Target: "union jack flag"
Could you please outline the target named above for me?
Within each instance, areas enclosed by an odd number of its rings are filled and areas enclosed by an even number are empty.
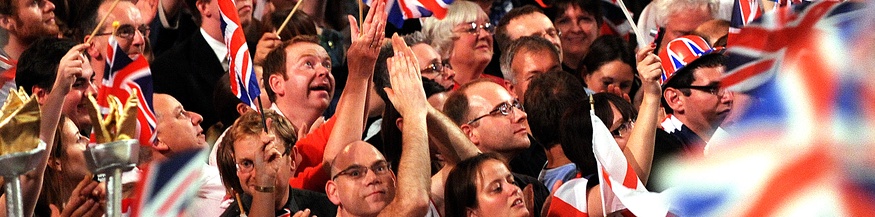
[[[252,63],[249,50],[239,20],[235,3],[231,0],[218,0],[221,18],[221,28],[225,43],[228,48],[230,61],[230,67],[229,74],[232,93],[233,93],[244,103],[257,110],[255,101],[260,94],[260,89]]]
[[[404,20],[425,17],[434,16],[441,20],[446,16],[448,7],[455,1],[453,0],[388,0],[386,3],[386,9],[388,16],[387,21],[399,29],[403,27]],[[372,0],[362,0],[366,5],[371,6],[376,1]]]
[[[759,0],[736,0],[734,4],[731,16],[728,40],[730,44],[734,37],[736,37],[740,30],[740,28],[746,25],[756,19],[762,14],[762,10],[759,4]]]
[[[17,61],[10,59],[6,56],[0,55],[0,105],[4,104],[10,90],[10,88],[16,88],[15,81],[14,81],[16,69]]]
[[[200,180],[203,173],[204,164],[209,153],[209,149],[190,151],[180,153],[165,161],[161,162],[151,162],[141,178],[142,182],[138,183],[136,194],[137,201],[133,211],[135,216],[183,216],[184,214],[197,215],[194,213],[188,213],[187,207],[195,197],[199,189],[202,182]]]
[[[138,54],[135,59],[131,59],[119,45],[114,35],[110,36],[108,40],[106,63],[105,72],[102,79],[102,82],[98,90],[98,103],[102,110],[108,109],[109,105],[107,96],[115,96],[123,101],[131,96],[129,95],[135,91],[139,101],[137,120],[137,138],[142,146],[150,146],[156,138],[155,130],[156,124],[156,120],[152,104],[153,86],[153,82],[151,73],[148,62],[142,54]]]
[[[741,29],[738,42],[729,48],[728,75],[724,76],[722,84],[753,99],[750,105],[737,123],[728,129],[732,137],[723,144],[717,144],[718,149],[712,149],[708,158],[685,159],[666,182],[676,187],[671,200],[680,207],[678,214],[684,216],[797,216],[802,215],[875,216],[872,189],[873,178],[861,174],[871,174],[872,162],[868,156],[861,159],[850,153],[869,153],[875,142],[870,136],[873,128],[870,110],[873,90],[869,79],[861,74],[860,60],[871,61],[871,56],[859,58],[853,56],[852,51],[859,47],[873,48],[872,44],[854,43],[855,38],[871,34],[872,23],[861,25],[863,19],[870,19],[875,9],[871,3],[837,2],[803,2],[790,9],[768,13]],[[870,11],[862,10],[867,3]]]

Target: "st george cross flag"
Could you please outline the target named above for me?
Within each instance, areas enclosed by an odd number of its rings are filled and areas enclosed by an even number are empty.
[[[388,16],[386,20],[397,28],[402,28],[404,20],[425,17],[434,16],[439,19],[443,19],[446,15],[448,11],[448,8],[455,0],[388,0],[386,3],[386,8]],[[371,7],[374,0],[362,0],[367,5]]]
[[[576,178],[563,183],[553,194],[547,216],[550,217],[584,217],[588,216],[587,201],[587,184],[588,180],[585,178]]]
[[[155,135],[156,119],[154,113],[152,102],[153,92],[153,83],[148,61],[142,54],[137,54],[133,60],[119,45],[114,35],[110,36],[108,40],[106,63],[105,72],[103,76],[101,84],[98,90],[98,104],[104,112],[109,106],[107,97],[111,95],[123,100],[129,98],[131,93],[136,92],[139,102],[137,121],[137,138],[142,146],[150,146],[155,139]]]
[[[595,115],[594,111],[590,110],[593,130],[593,150],[599,170],[599,176],[602,192],[603,208],[609,213],[626,208],[637,216],[649,216],[664,217],[668,215],[669,207],[668,200],[661,194],[648,191],[635,172],[604,123]]]
[[[189,205],[196,195],[202,182],[200,181],[205,164],[204,163],[209,154],[209,149],[202,149],[198,150],[183,152],[175,155],[165,161],[159,162],[152,162],[143,174],[142,181],[137,187],[136,194],[137,201],[134,210],[134,216],[196,216],[198,213],[187,213]]]
[[[252,60],[239,19],[235,3],[231,0],[218,0],[221,18],[221,28],[225,44],[228,48],[230,61],[229,73],[231,88],[232,92],[244,103],[257,110],[256,101],[260,94],[260,90],[256,75],[252,64]]]

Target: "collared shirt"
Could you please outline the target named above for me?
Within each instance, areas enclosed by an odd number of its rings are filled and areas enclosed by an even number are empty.
[[[214,52],[218,60],[222,65],[223,69],[227,72],[229,70],[228,49],[224,42],[215,39],[208,35],[206,31],[202,28],[200,28],[200,31],[205,40]]]

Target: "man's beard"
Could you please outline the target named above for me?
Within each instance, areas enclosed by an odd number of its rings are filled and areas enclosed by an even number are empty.
[[[44,37],[57,37],[59,33],[59,28],[56,23],[52,25],[44,25],[41,21],[39,24],[27,25],[21,20],[18,17],[14,20],[19,27],[14,34],[21,40],[29,44],[38,39]]]

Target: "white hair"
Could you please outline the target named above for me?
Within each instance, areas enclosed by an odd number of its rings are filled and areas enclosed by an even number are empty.
[[[665,26],[667,22],[667,17],[672,14],[683,13],[686,11],[700,9],[708,9],[711,17],[714,18],[717,14],[719,10],[719,6],[717,0],[658,0],[655,5],[656,15],[656,23],[660,26]]]
[[[469,1],[456,1],[449,6],[447,15],[442,20],[432,16],[424,19],[422,26],[422,31],[426,36],[427,40],[431,41],[431,44],[440,55],[445,58],[449,58],[450,54],[453,49],[453,42],[457,37],[453,31],[454,27],[459,24],[473,22],[477,20],[481,14],[485,14],[477,4]]]

